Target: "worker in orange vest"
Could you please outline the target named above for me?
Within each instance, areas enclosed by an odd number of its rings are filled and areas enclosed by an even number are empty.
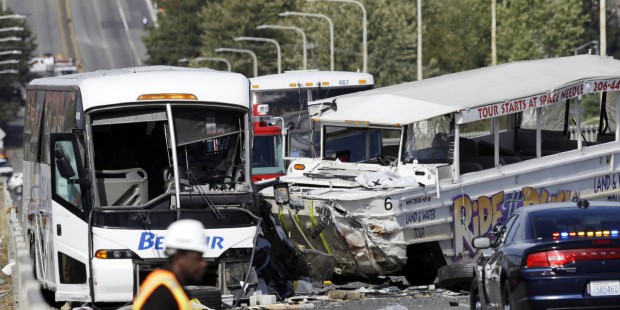
[[[192,309],[189,298],[182,285],[201,282],[208,263],[203,259],[203,255],[206,251],[206,237],[203,226],[199,221],[186,219],[174,222],[168,227],[165,239],[165,252],[169,259],[168,265],[164,268],[155,270],[148,275],[141,285],[138,294],[134,300],[132,309],[178,309],[183,310]]]

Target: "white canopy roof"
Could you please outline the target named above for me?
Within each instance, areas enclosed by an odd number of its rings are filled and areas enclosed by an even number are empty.
[[[576,56],[516,62],[445,75],[425,80],[400,84],[336,97],[337,110],[327,110],[319,116],[320,121],[339,122],[350,120],[366,121],[375,124],[385,124],[389,125],[410,123],[454,112],[462,112],[457,115],[457,121],[461,123],[513,113],[562,101],[587,93],[620,90],[620,61],[604,57],[589,55]],[[326,102],[322,100],[310,104],[315,105]],[[601,81],[605,84],[596,84],[592,81]]]

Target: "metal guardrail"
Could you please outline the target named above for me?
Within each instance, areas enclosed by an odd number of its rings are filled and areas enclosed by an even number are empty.
[[[40,285],[34,276],[32,260],[30,255],[29,248],[23,233],[23,230],[16,208],[12,206],[12,202],[10,195],[5,186],[3,186],[4,195],[5,199],[4,203],[7,214],[7,222],[6,228],[8,231],[8,253],[9,261],[15,261],[11,274],[13,283],[13,301],[14,309],[48,310],[51,307],[46,303],[40,290]]]

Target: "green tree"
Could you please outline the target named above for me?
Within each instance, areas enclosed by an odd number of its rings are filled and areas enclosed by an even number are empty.
[[[302,57],[302,48],[301,37],[293,31],[275,30],[257,30],[257,26],[263,24],[283,24],[283,18],[277,16],[279,12],[298,10],[296,2],[287,0],[274,0],[270,1],[256,0],[221,0],[217,1],[211,1],[205,6],[200,15],[203,22],[202,51],[203,56],[222,57],[231,60],[233,71],[242,73],[250,77],[252,76],[253,61],[249,55],[234,53],[215,53],[214,48],[238,48],[251,50],[257,55],[259,66],[258,71],[259,75],[277,73],[276,50],[274,44],[249,41],[243,42],[235,42],[234,38],[240,36],[262,37],[275,39],[280,44],[282,51],[282,66],[283,70],[301,69]]]
[[[200,15],[204,23],[203,48],[203,56],[216,56],[212,49],[220,47],[246,48],[256,52],[259,62],[259,75],[276,73],[276,51],[272,44],[252,42],[233,42],[235,36],[248,36],[272,38],[280,43],[282,50],[282,62],[283,70],[297,70],[302,68],[302,48],[301,37],[293,31],[277,30],[257,30],[256,26],[263,24],[271,24],[295,26],[301,28],[306,33],[308,42],[308,69],[330,70],[329,31],[327,22],[323,19],[302,17],[278,17],[278,12],[295,11],[324,14],[333,20],[335,41],[335,71],[357,71],[362,69],[362,14],[358,6],[353,4],[326,2],[303,2],[288,0],[263,1],[259,0],[210,1]],[[399,82],[411,80],[415,77],[415,5],[405,1],[390,2],[386,1],[362,1],[368,13],[368,49],[369,55],[368,66],[369,72],[374,74],[377,85],[388,85]],[[247,55],[233,54],[224,55],[233,62],[233,70],[247,75],[251,75],[251,60]]]
[[[417,75],[417,54],[417,16],[416,5],[414,1],[365,1],[365,5],[368,12],[368,50],[369,54],[368,71],[374,75],[377,86],[383,86],[415,80]],[[351,29],[360,34],[361,27]],[[349,66],[349,71],[357,68]],[[355,40],[356,44],[362,40]],[[358,13],[356,20],[360,19]]]
[[[8,41],[0,44],[0,52],[17,50],[22,54],[10,54],[0,56],[0,61],[13,60],[19,60],[18,64],[6,64],[0,65],[0,70],[16,70],[18,73],[8,73],[0,74],[0,121],[7,121],[13,118],[23,100],[23,90],[25,86],[32,78],[29,72],[29,62],[36,47],[35,39],[24,19],[2,19],[0,22],[0,28],[17,27],[23,28],[23,31],[9,32],[2,32],[1,37],[10,37],[14,36],[21,39],[18,41]],[[10,15],[14,14],[11,9],[3,10],[0,7],[0,15]]]
[[[256,53],[259,64],[259,75],[276,73],[276,52],[273,44],[249,41],[235,42],[233,38],[239,36],[265,37],[277,40],[282,45],[282,70],[297,70],[302,68],[301,38],[296,32],[279,30],[257,30],[256,26],[263,24],[291,25],[304,29],[308,39],[308,69],[329,70],[329,35],[328,26],[324,19],[301,17],[278,17],[278,12],[293,11],[325,14],[333,19],[335,34],[335,70],[356,71],[362,69],[362,15],[358,6],[348,3],[277,0],[270,1],[256,0],[161,0],[166,10],[160,17],[160,29],[155,29],[145,40],[152,64],[175,64],[179,58],[200,56],[225,57],[232,62],[234,71],[250,76],[252,72],[252,60],[248,55],[235,53],[215,53],[214,48],[223,47],[250,49]],[[498,62],[571,55],[575,47],[588,40],[591,35],[585,29],[588,18],[582,0],[498,0],[497,17],[497,36]],[[423,56],[424,78],[481,67],[490,65],[491,43],[491,6],[489,0],[434,0],[423,2]],[[416,35],[416,5],[414,1],[360,0],[366,8],[368,15],[368,69],[375,77],[376,85],[381,86],[415,80],[417,39]],[[211,68],[224,69],[221,64],[210,63]]]
[[[584,42],[584,30],[583,26],[587,15],[583,12],[582,0],[504,0],[498,3],[497,14],[497,37],[498,63],[520,60],[547,58],[572,55],[575,48]]]
[[[161,0],[158,2],[160,9],[158,16],[158,27],[150,29],[149,33],[143,39],[148,55],[147,63],[154,65],[178,65],[178,60],[182,58],[192,58],[200,55],[201,38],[200,37],[203,32],[201,23],[198,14],[205,4],[205,0]]]
[[[600,5],[598,0],[583,0],[583,10],[587,15],[583,26],[585,33],[583,40],[579,45],[594,41],[600,41]],[[616,59],[620,59],[620,20],[615,10],[608,1],[606,8],[606,37],[607,49],[606,54],[612,56]],[[592,49],[592,53],[596,52],[594,45],[590,45],[577,52],[583,54],[587,52],[588,48]]]
[[[455,1],[442,0],[438,1],[426,1],[423,12],[424,24],[423,51],[425,71],[425,77],[484,67],[490,65],[491,45],[491,6],[489,0],[469,0]]]

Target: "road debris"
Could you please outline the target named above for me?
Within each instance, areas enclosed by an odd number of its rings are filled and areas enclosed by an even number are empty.
[[[11,259],[7,265],[2,268],[2,272],[6,275],[11,275],[12,271],[12,267],[15,265],[15,260]]]

